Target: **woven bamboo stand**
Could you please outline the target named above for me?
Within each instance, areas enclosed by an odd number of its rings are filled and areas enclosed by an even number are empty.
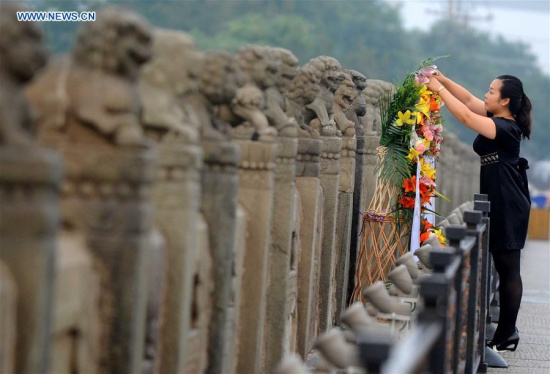
[[[397,258],[407,252],[408,237],[406,234],[409,230],[409,224],[400,224],[399,229],[394,215],[390,213],[399,191],[397,187],[391,185],[377,178],[376,190],[363,219],[360,249],[355,276],[355,287],[352,294],[351,303],[358,301],[365,302],[362,295],[363,288],[368,286],[379,280],[386,281],[386,275],[395,263]],[[379,161],[383,158],[386,152],[385,147],[377,147]],[[380,175],[381,170],[379,170],[377,177]]]

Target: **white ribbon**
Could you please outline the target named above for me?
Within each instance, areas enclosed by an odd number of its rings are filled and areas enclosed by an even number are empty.
[[[427,206],[428,209],[433,212],[426,212],[425,215],[426,220],[430,223],[435,226],[435,213],[431,213],[436,211],[435,206],[435,197],[431,197]],[[430,157],[425,157],[425,161],[430,163],[431,168],[435,170],[436,168],[436,162],[434,158]]]
[[[420,246],[420,237],[421,221],[420,223],[421,214],[420,193],[419,188],[420,182],[420,173],[421,169],[420,164],[420,157],[417,157],[416,183],[416,188],[415,201],[412,226],[410,246],[410,250],[413,254]]]

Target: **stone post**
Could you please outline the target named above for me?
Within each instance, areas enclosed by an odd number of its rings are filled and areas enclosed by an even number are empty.
[[[152,254],[151,263],[157,263],[160,269],[151,269],[152,274],[161,273],[156,278],[161,278],[158,291],[149,296],[158,300],[149,300],[147,323],[147,354],[158,351],[158,357],[152,357],[157,373],[174,372],[181,373],[189,366],[188,357],[206,355],[206,344],[187,346],[191,332],[191,318],[192,301],[197,299],[193,292],[201,288],[196,280],[200,273],[196,267],[196,258],[210,249],[198,246],[202,234],[208,236],[205,224],[199,236],[199,224],[204,221],[200,218],[202,150],[198,144],[200,125],[191,112],[186,110],[185,101],[186,95],[193,93],[198,85],[199,68],[193,65],[203,65],[204,58],[195,48],[192,38],[179,31],[156,29],[154,33],[153,57],[141,70],[140,94],[143,107],[142,118],[146,136],[156,144],[158,159],[155,184],[153,192],[155,208],[155,227],[161,234],[165,243],[164,254],[160,251]],[[159,304],[160,311],[154,309],[155,302]],[[155,325],[160,325],[157,332],[153,331]],[[208,240],[202,240],[203,246],[208,244]],[[188,352],[192,346],[194,354]],[[195,353],[202,348],[205,352]]]
[[[355,159],[356,141],[356,137],[344,137],[342,140],[342,149],[340,153],[340,171],[339,176],[338,199],[335,256],[335,285],[334,289],[335,299],[335,303],[333,306],[333,318],[332,325],[340,325],[340,314],[345,310],[347,302],[347,294],[350,265],[351,228],[353,209],[353,194],[355,182],[356,158]]]
[[[208,347],[209,327],[212,311],[212,265],[211,256],[208,243],[208,228],[202,216],[199,216],[197,233],[198,238],[197,243],[197,249],[193,263],[193,270],[191,274],[193,279],[192,300],[190,304],[191,318],[189,330],[187,335],[188,343],[185,370],[186,374],[205,373],[207,368],[208,360]]]
[[[232,275],[229,300],[226,316],[226,334],[227,347],[224,352],[222,366],[228,374],[236,373],[239,350],[239,344],[238,342],[239,334],[240,309],[242,281],[244,269],[244,259],[246,251],[245,243],[246,239],[246,226],[247,217],[243,207],[238,205],[236,215],[236,231],[233,256]]]
[[[60,158],[56,152],[33,147],[2,145],[0,149],[0,241],[0,259],[11,273],[17,288],[15,342],[15,360],[14,373],[47,373],[49,362],[52,321],[55,259],[56,253],[56,234],[59,223],[58,199],[62,175],[62,168]]]
[[[263,369],[270,372],[274,370],[285,353],[284,347],[290,346],[287,340],[291,328],[288,313],[290,282],[289,274],[291,269],[291,262],[293,246],[293,235],[295,228],[295,174],[296,170],[295,163],[297,151],[297,138],[279,137],[277,141],[277,150],[274,183],[273,215],[272,219],[271,242],[269,257],[268,280],[265,329],[265,350],[266,358]]]
[[[42,40],[42,33],[35,22],[18,22],[15,13],[28,10],[16,2],[0,3],[0,207],[0,266],[7,271],[2,274],[1,301],[7,304],[1,306],[0,326],[2,346],[0,369],[2,373],[6,368],[18,374],[38,374],[47,373],[51,348],[50,341],[51,336],[56,245],[56,234],[59,224],[58,198],[62,175],[61,161],[57,153],[40,148],[34,143],[30,129],[34,129],[24,90],[25,86],[46,63],[47,55]],[[6,322],[16,322],[16,326],[5,326]],[[13,278],[10,290],[10,273]]]
[[[269,269],[268,264],[269,252],[271,245],[271,234],[273,207],[274,177],[276,150],[276,144],[260,142],[240,140],[236,142],[241,149],[242,159],[238,169],[239,183],[238,194],[239,202],[246,212],[248,219],[247,224],[246,255],[244,259],[244,271],[242,281],[239,329],[239,354],[237,366],[237,373],[260,373],[262,361],[264,357],[263,347],[266,307],[266,295]]]
[[[228,141],[202,140],[201,145],[204,152],[204,164],[202,174],[202,192],[201,211],[209,227],[208,237],[212,260],[213,293],[212,298],[212,314],[209,329],[209,347],[208,372],[221,374],[231,373],[230,352],[235,349],[234,337],[237,333],[235,323],[227,325],[227,321],[235,317],[237,304],[231,297],[235,286],[234,281],[235,262],[238,254],[237,235],[238,221],[237,217],[238,205],[238,183],[237,168],[240,158],[240,151],[238,146]]]
[[[391,83],[379,80],[368,79],[366,82],[366,89],[361,93],[366,102],[366,115],[360,118],[365,134],[365,154],[363,172],[362,189],[363,201],[360,211],[365,213],[374,195],[376,184],[376,166],[378,161],[377,150],[379,143],[381,132],[381,112],[380,105],[388,99],[395,88]]]
[[[312,347],[313,342],[318,334],[318,312],[320,261],[323,232],[323,208],[324,196],[320,181],[318,177],[320,170],[320,161],[321,141],[317,139],[299,138],[298,168],[299,172],[296,179],[296,187],[300,197],[300,230],[299,234],[301,245],[301,250],[298,268],[298,286],[297,307],[298,311],[297,352],[305,358]]]
[[[342,144],[342,138],[323,136],[322,138],[321,169],[319,177],[324,196],[324,214],[322,250],[320,262],[319,297],[318,309],[319,317],[319,331],[324,332],[332,326],[333,314],[333,306],[335,302],[333,286],[335,282],[336,240],[336,233],[340,162],[340,155]]]
[[[166,243],[164,261],[164,294],[159,321],[160,325],[158,361],[155,366],[158,373],[171,372],[184,372],[188,350],[187,344],[191,318],[191,307],[193,292],[193,273],[198,250],[198,228],[201,193],[200,188],[200,173],[202,153],[200,147],[176,142],[172,142],[158,144],[158,164],[153,192],[155,208],[155,227],[160,231]]]
[[[362,94],[367,85],[367,80],[360,72],[350,71],[357,90],[358,94],[351,107],[346,113],[346,117],[350,120],[354,122],[356,141],[354,185],[353,192],[352,213],[350,234],[349,255],[349,264],[347,288],[347,293],[345,302],[349,304],[349,299],[353,291],[358,251],[360,241],[359,235],[361,231],[362,221],[361,211],[363,203],[363,177],[366,154],[366,148],[365,131],[360,118],[366,116],[366,101]],[[340,314],[339,312],[336,317],[339,318]]]
[[[16,324],[17,320],[16,316],[17,312],[16,306],[17,296],[17,291],[14,279],[10,272],[4,263],[0,260],[0,328],[2,332],[0,339],[0,372],[10,374],[14,373],[16,339]]]
[[[98,369],[100,373],[131,374],[142,370],[147,294],[147,260],[153,248],[152,233],[153,210],[152,191],[156,158],[143,135],[141,104],[138,88],[140,68],[152,55],[151,30],[146,20],[131,11],[115,7],[106,7],[99,11],[97,21],[83,24],[71,55],[59,60],[48,67],[26,92],[38,115],[35,125],[42,144],[60,151],[65,161],[66,179],[62,187],[61,208],[64,231],[73,233],[91,255],[94,268],[99,275],[100,287],[98,307],[99,330]]]

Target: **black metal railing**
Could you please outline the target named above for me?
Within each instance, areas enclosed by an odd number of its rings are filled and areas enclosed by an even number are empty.
[[[445,229],[448,242],[448,248],[430,251],[430,260],[433,266],[433,273],[420,283],[420,292],[424,306],[419,313],[416,324],[408,337],[394,344],[391,340],[376,337],[362,336],[357,339],[363,364],[369,373],[395,374],[420,373],[451,373],[456,374],[482,372],[486,372],[485,352],[486,324],[490,320],[489,305],[493,292],[492,269],[489,251],[489,232],[490,222],[488,216],[490,205],[486,195],[474,195],[474,210],[464,212],[463,216],[465,225],[450,225]]]

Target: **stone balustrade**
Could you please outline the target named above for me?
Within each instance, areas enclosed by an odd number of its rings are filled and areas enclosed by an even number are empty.
[[[368,78],[356,71],[347,70],[333,57],[319,56],[301,66],[290,50],[261,46],[246,46],[234,54],[197,51],[192,38],[181,31],[153,29],[143,17],[122,8],[103,8],[95,21],[81,27],[73,51],[41,68],[40,39],[22,28],[36,25],[14,21],[16,6],[2,3],[2,15],[21,38],[32,38],[26,59],[36,61],[35,78],[30,84],[15,74],[16,60],[2,65],[0,114],[1,308],[0,370],[4,373],[208,373],[217,374],[273,372],[280,359],[296,351],[305,360],[317,337],[340,323],[340,315],[348,305],[355,270],[362,215],[373,196],[375,185],[376,149],[380,135],[380,102],[394,87],[390,83]],[[448,133],[438,165],[438,189],[453,202],[436,204],[443,216],[477,191],[479,162],[470,149]],[[134,33],[132,41],[122,40],[124,32]],[[6,98],[11,94],[19,104],[11,106]],[[13,43],[0,47],[0,52],[15,47]]]

